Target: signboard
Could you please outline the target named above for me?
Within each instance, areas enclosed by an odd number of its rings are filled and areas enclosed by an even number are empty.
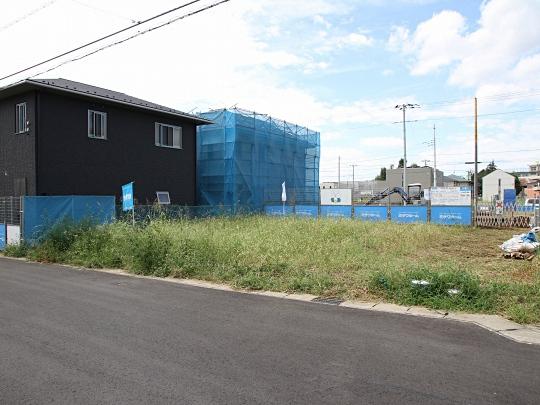
[[[354,218],[365,221],[387,221],[387,206],[354,206]]]
[[[346,218],[351,218],[351,206],[335,206],[328,205],[324,206],[321,206],[321,216],[323,217]]]
[[[267,215],[276,216],[280,216],[289,215],[293,214],[293,208],[292,206],[268,205],[269,206],[265,206],[265,212]]]
[[[431,222],[436,224],[447,225],[472,225],[472,212],[471,207],[457,206],[432,206],[431,211]]]
[[[352,205],[352,189],[321,189],[320,192],[321,196],[321,200],[320,204],[323,205],[348,206]]]
[[[133,182],[128,183],[122,186],[122,193],[123,211],[133,210],[134,206],[133,184]]]
[[[431,189],[428,196],[431,201],[431,205],[444,206],[471,206],[471,189],[468,187],[436,187]]]
[[[6,246],[6,224],[2,223],[0,223],[0,250],[4,250]]]
[[[402,223],[427,222],[427,208],[422,206],[392,206],[391,209],[391,220],[395,222]]]
[[[310,217],[318,217],[318,206],[298,205],[296,206],[295,207],[295,213],[297,216]]]
[[[504,201],[502,200],[497,200],[495,204],[495,214],[498,215],[503,215],[504,211]]]

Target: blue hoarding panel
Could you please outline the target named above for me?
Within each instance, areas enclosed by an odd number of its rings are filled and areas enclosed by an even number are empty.
[[[130,210],[134,208],[133,182],[128,183],[122,186],[122,194],[123,210],[126,211]]]
[[[506,189],[504,190],[503,201],[504,199],[504,204],[515,204],[516,200],[516,190],[514,189]]]
[[[23,236],[26,241],[30,243],[36,242],[39,238],[45,234],[56,225],[64,221],[76,223],[83,221],[88,221],[95,224],[107,223],[113,220],[115,216],[115,196],[26,196],[23,201],[24,211]]]
[[[314,217],[314,218],[318,217],[319,211],[319,210],[318,206],[302,205],[299,205],[295,206],[295,214],[298,216],[310,217]]]
[[[472,225],[472,212],[471,207],[461,206],[431,206],[431,222],[436,224],[449,225]]]
[[[354,217],[361,220],[366,221],[387,221],[387,207],[383,206],[354,206]]]
[[[7,241],[6,224],[2,223],[0,223],[0,250],[4,250],[6,245]]]
[[[321,216],[324,217],[348,218],[351,218],[351,206],[322,206],[320,207],[321,211]]]
[[[391,220],[395,222],[402,223],[427,222],[427,207],[421,206],[395,206],[391,208]]]
[[[270,206],[265,206],[265,213],[268,215],[275,216],[292,215],[293,213],[293,207],[291,206],[287,206],[283,207],[282,205],[268,205]]]

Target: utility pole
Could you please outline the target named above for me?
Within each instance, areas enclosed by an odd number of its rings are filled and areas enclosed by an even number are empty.
[[[473,195],[474,201],[473,199],[474,215],[473,214],[474,222],[474,226],[477,226],[477,220],[478,198],[478,101],[476,96],[474,99],[474,108],[475,112],[474,117],[474,174],[474,181],[473,185],[474,189]]]
[[[436,160],[436,127],[434,123],[433,130],[433,148],[434,158],[433,177],[433,183],[434,187],[437,187],[437,172],[436,165],[437,167]]]
[[[412,109],[421,107],[417,104],[408,104],[396,105],[395,108],[402,110],[403,116],[402,120],[403,126],[403,131],[404,151],[403,174],[403,190],[408,193],[407,186],[406,172],[407,170],[406,135],[406,111],[408,107]],[[404,199],[403,204],[405,205],[407,204]]]
[[[336,188],[340,189],[341,188],[340,185],[341,187],[340,180],[340,169],[341,165],[340,156],[338,156],[338,187]]]
[[[355,167],[360,165],[356,164],[353,164],[349,166],[351,166],[353,170],[353,177],[352,194],[352,199],[354,203],[354,199],[355,181]]]

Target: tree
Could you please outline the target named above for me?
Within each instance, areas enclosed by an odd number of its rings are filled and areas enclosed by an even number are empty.
[[[386,180],[386,167],[384,167],[380,169],[380,173],[375,178],[375,180],[384,181]]]
[[[515,179],[515,185],[516,195],[518,195],[522,192],[523,188],[521,185],[521,183],[518,176],[516,174],[512,173]]]
[[[398,168],[403,168],[404,166],[404,160],[402,157],[399,161],[398,166]]]

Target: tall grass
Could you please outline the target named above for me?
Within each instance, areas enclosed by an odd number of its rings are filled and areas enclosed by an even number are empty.
[[[67,263],[95,268],[123,268],[138,274],[192,278],[224,282],[241,288],[310,293],[320,295],[367,299],[379,298],[410,305],[422,305],[434,308],[502,313],[520,322],[540,322],[540,268],[538,261],[528,262],[506,261],[498,256],[497,245],[509,236],[505,232],[455,227],[444,227],[424,224],[400,225],[389,223],[370,223],[348,220],[314,220],[294,218],[272,218],[260,216],[247,216],[231,218],[158,220],[134,227],[126,221],[100,226],[62,224],[53,229],[38,245],[7,252],[13,255],[23,255],[38,261]],[[430,285],[420,288],[410,282],[415,279],[427,280]],[[449,289],[459,290],[458,294],[448,294]]]

